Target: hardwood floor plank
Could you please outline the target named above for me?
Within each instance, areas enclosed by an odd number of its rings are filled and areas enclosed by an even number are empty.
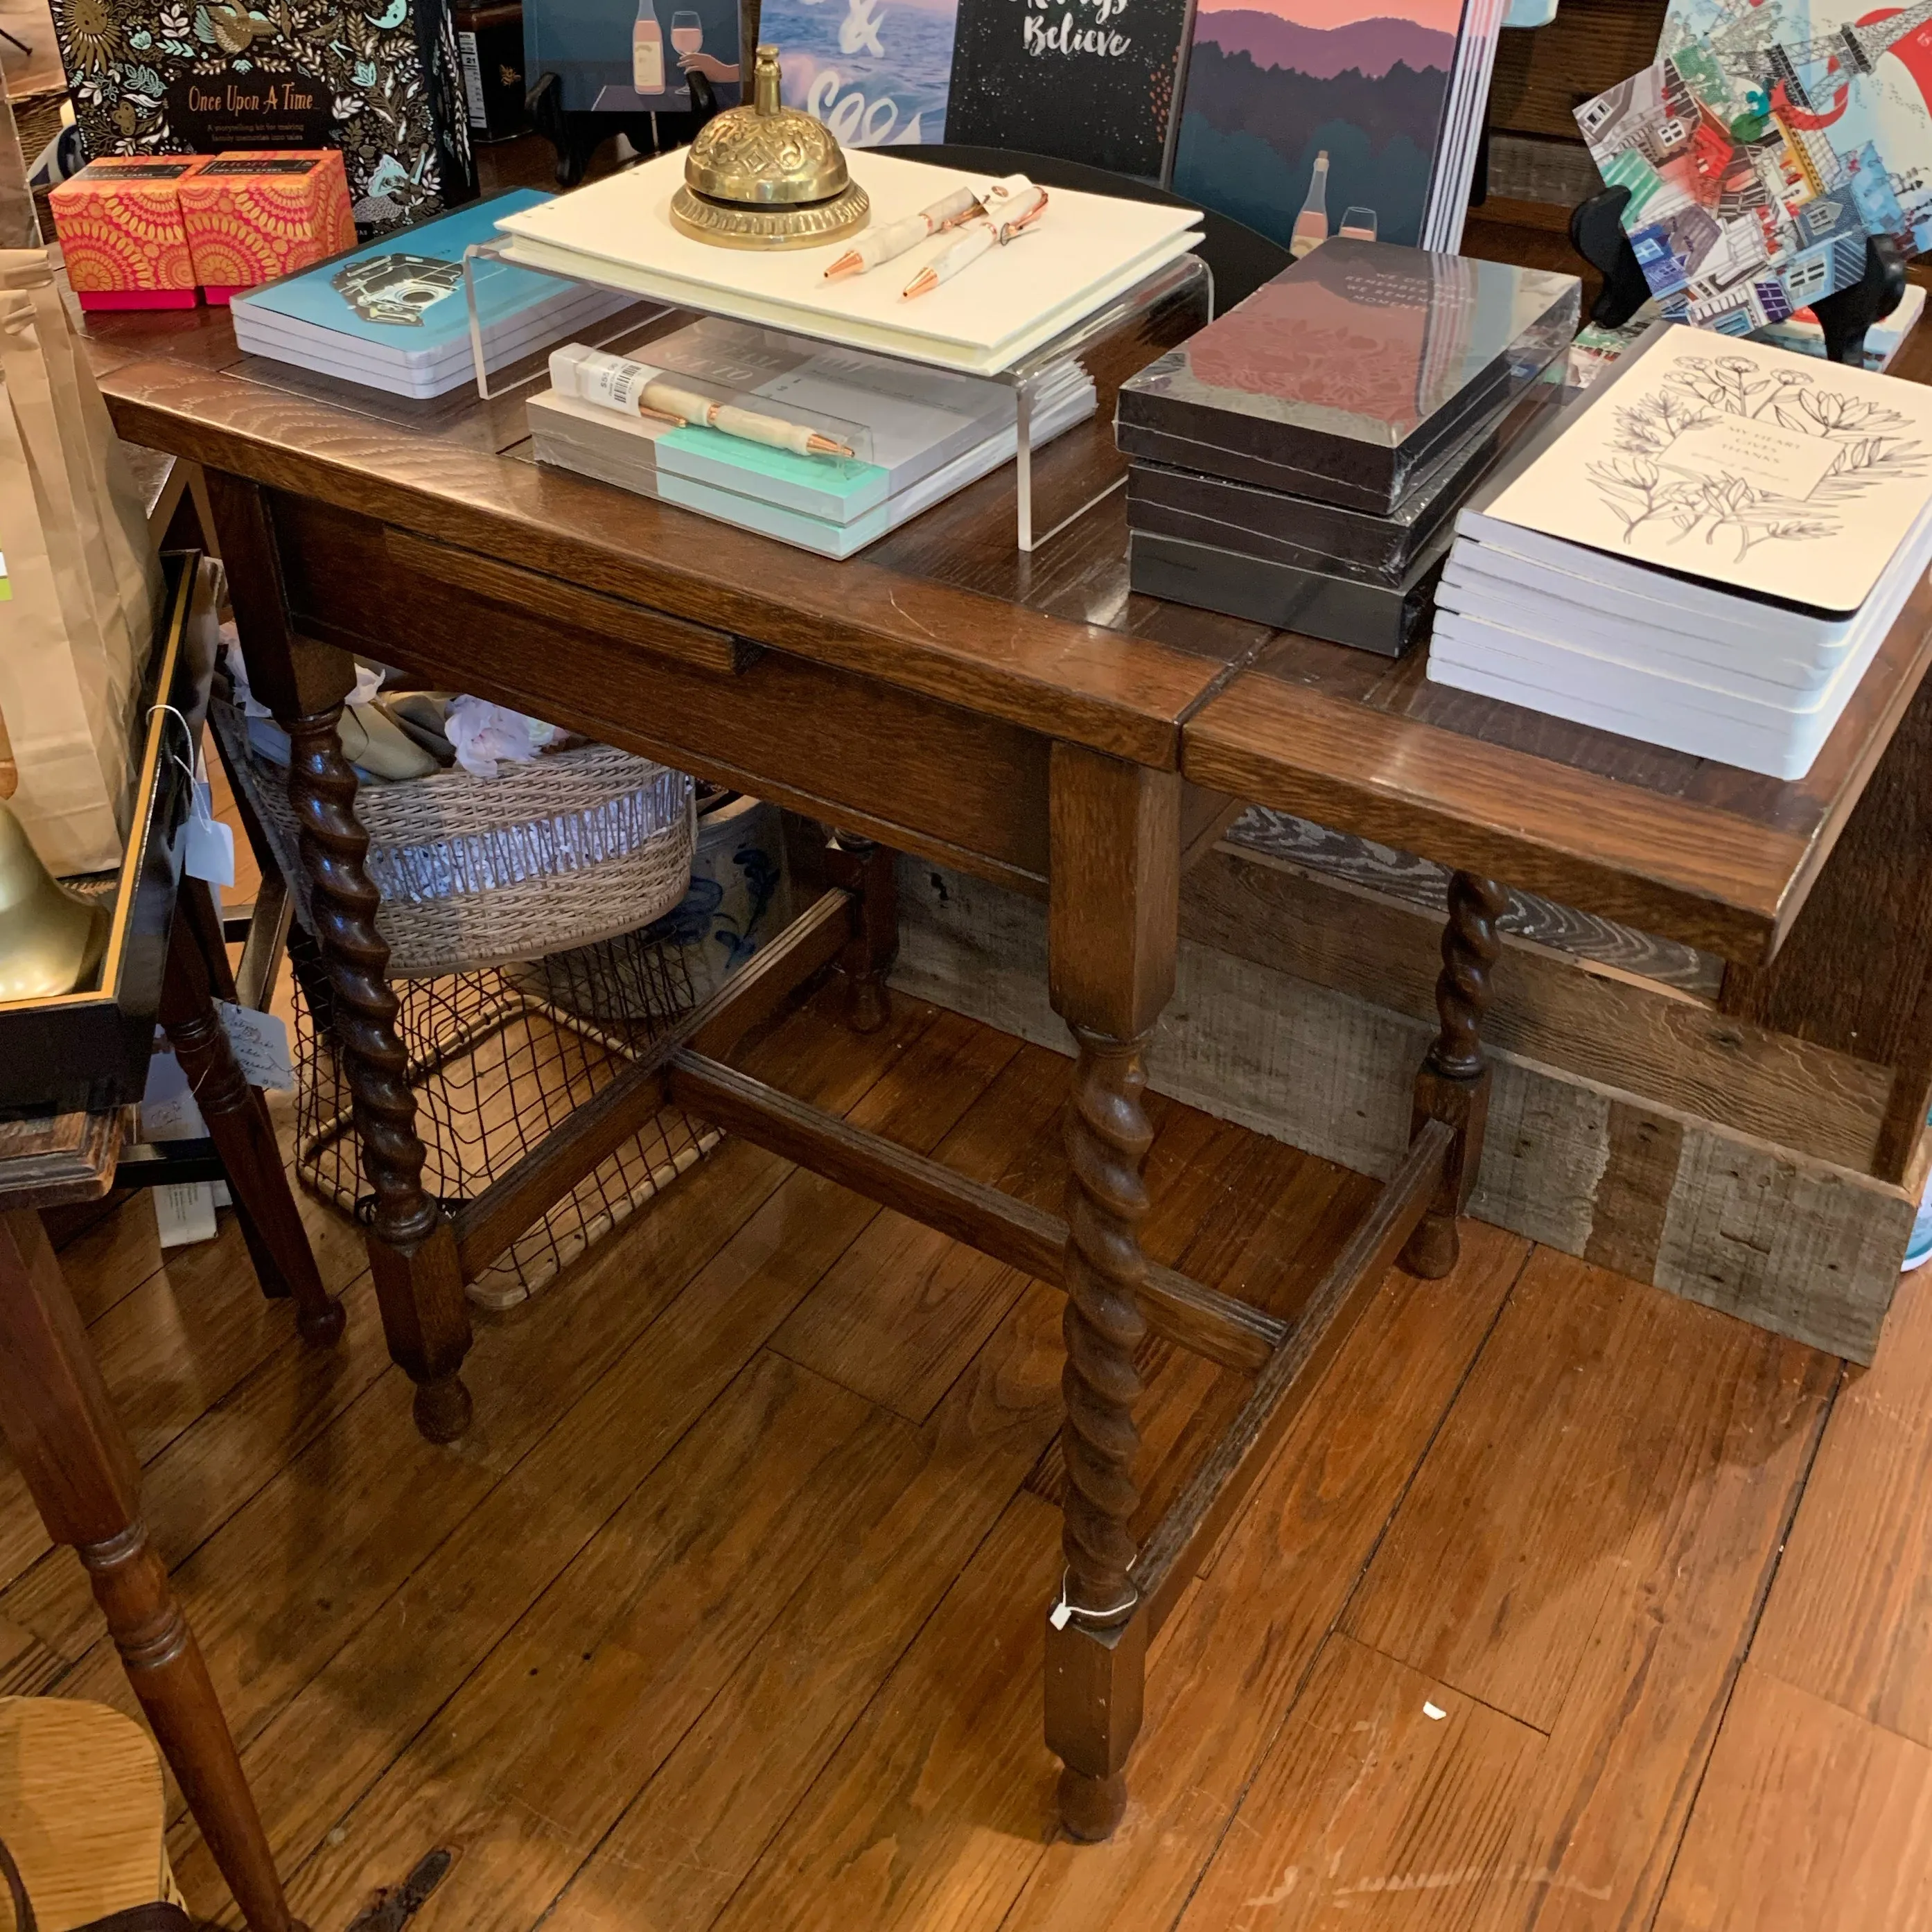
[[[1540,1249],[1517,1283],[1489,1346],[1420,1472],[1348,1612],[1344,1627],[1360,1640],[1547,1732],[1558,1723],[1610,1604],[1624,1604],[1634,1537],[1724,1454],[1733,1403],[1757,1404],[1741,1427],[1750,1456],[1814,1426],[1831,1383],[1829,1359],[1714,1312]]]
[[[1178,1932],[1303,1932],[1372,1922],[1379,1932],[1472,1932],[1496,1922],[1523,1882],[1522,1834],[1545,1740],[1533,1729],[1337,1633],[1325,1642],[1307,1686],[1280,1729],[1178,1927]]]
[[[1528,1244],[1496,1229],[1470,1225],[1457,1270],[1436,1282],[1392,1270],[1226,1539],[1208,1577],[1181,1600],[1150,1658],[1146,1720],[1130,1772],[1129,1810],[1113,1840],[1095,1847],[1056,1840],[1039,1864],[1004,1932],[1168,1932],[1219,1841],[1247,1780],[1360,1574],[1528,1252]]]
[[[291,1908],[314,1925],[343,1924],[379,1886],[396,1882],[431,1847],[454,1850],[458,1862],[413,1924],[424,1932],[526,1932],[784,1606],[826,1545],[867,1534],[903,1490],[918,1458],[914,1427],[782,1358],[761,1352],[589,1544],[290,1882]]]
[[[1046,1604],[1060,1575],[1058,1511],[1021,1490],[720,1917],[718,1932],[991,1932],[1021,1886],[1054,1828],[1053,1762],[1042,1742],[1040,1715]]]
[[[780,1328],[772,1346],[794,1360],[915,1420],[924,1420],[1015,1302],[1024,1280],[988,1256],[974,1255],[975,1266],[962,1270],[952,1260],[956,1244],[903,1215],[882,1213]],[[947,1166],[1040,1207],[1057,1206],[1065,1174],[1058,1142],[1068,1061],[1045,1048],[1027,1045],[1012,1057],[980,1103],[936,1151]]]
[[[298,1342],[292,1304],[262,1296],[235,1217],[225,1214],[217,1240],[172,1251],[140,1285],[112,1301],[89,1328],[89,1340],[111,1398],[140,1460],[148,1464],[209,1408],[224,1400],[269,1357]],[[0,1585],[11,1582],[51,1549],[38,1516],[10,1466],[0,1490]],[[327,1238],[316,1241],[318,1264],[326,1285],[338,1292],[367,1266],[359,1232],[338,1222]]]
[[[170,1568],[182,1564],[271,1480],[282,1464],[305,1451],[391,1370],[370,1279],[365,1273],[343,1295],[346,1326],[342,1340],[327,1350],[309,1347],[290,1328],[280,1345],[235,1389],[167,1444],[142,1474],[142,1509],[154,1546]],[[0,1613],[30,1628],[49,1648],[70,1664],[100,1639],[100,1617],[81,1566],[64,1550],[51,1550],[0,1595]],[[399,1386],[386,1399],[406,1401]]]
[[[476,1506],[456,1532],[243,1754],[273,1845],[286,1862],[304,1857],[539,1596],[746,1361],[876,1208],[740,1142],[733,1141],[601,1250],[569,1287],[579,1296],[594,1276],[598,1293],[662,1306],[654,1283],[660,1272],[676,1292],[655,1323],[640,1315],[629,1343],[565,1412],[506,1484]],[[771,1072],[884,1132],[941,1134],[987,1082],[990,1057],[1005,1051],[950,1018],[921,1026],[909,1043],[880,1035],[863,1043],[819,1021],[818,1060]],[[205,1852],[185,1824],[174,1841],[182,1882],[212,1880]],[[546,1346],[519,1323],[518,1346]],[[372,1703],[361,1688],[374,1681],[386,1688]],[[549,1296],[525,1306],[538,1318]]]
[[[1646,1925],[1656,1910],[1802,1489],[1812,1465],[1839,1366],[1835,1360],[1718,1317],[1696,1339],[1712,1355],[1706,1374],[1684,1405],[1667,1383],[1657,1390],[1655,1423],[1670,1434],[1670,1449],[1624,1550],[1543,1758],[1538,1834],[1530,1855],[1539,1892],[1519,1923],[1538,1932],[1596,1932],[1611,1913],[1618,1924]]]
[[[627,1347],[764,1198],[749,1181],[760,1171],[776,1186],[784,1171],[734,1162],[720,1177],[704,1162],[665,1196],[665,1214],[641,1217],[561,1283],[502,1318],[481,1322],[471,1358],[478,1424],[459,1446],[438,1451],[416,1435],[400,1376],[388,1374],[345,1415],[337,1432],[291,1462],[176,1574],[176,1587],[188,1606],[237,1734],[248,1738],[470,1512],[508,1467]],[[828,1081],[844,1104],[857,1098],[929,1029],[935,1010],[909,1007],[902,1024],[854,1052],[850,1037],[821,1013],[800,1014],[797,1033],[771,1043],[792,1070]],[[118,1670],[103,1640],[74,1674],[75,1694],[125,1697]]]
[[[1932,1750],[1772,1675],[1753,1660],[1744,1666],[1655,1924],[1655,1932],[1922,1932],[1932,1924]]]
[[[1752,1660],[1778,1676],[1919,1743],[1932,1747],[1932,1279],[1922,1270],[1902,1282],[1871,1368],[1847,1372],[1752,1652]]]
[[[548,1932],[700,1932],[710,1925],[996,1521],[1060,1418],[1060,1294],[1034,1282],[922,1431],[924,1461],[888,1512],[848,1548],[832,1550],[587,1863],[544,1923]]]
[[[1932,1636],[1932,1292],[1908,1283],[1874,1370],[1844,1382],[1836,1360],[1476,1226],[1456,1275],[1432,1284],[1393,1272],[1156,1644],[1126,1820],[1104,1847],[1057,1840],[1039,1706],[1040,1614],[1058,1578],[1058,1294],[734,1139],[541,1298],[482,1329],[472,1362],[480,1427],[453,1452],[422,1445],[382,1344],[352,1230],[349,1339],[333,1354],[301,1349],[283,1308],[261,1304],[234,1235],[160,1262],[140,1198],[70,1241],[113,1382],[142,1437],[149,1518],[210,1652],[278,1856],[315,1931],[333,1932],[435,1842],[460,1852],[423,1932],[1216,1932],[1349,1924],[1500,1932],[1932,1932],[1932,1689],[1924,1682]],[[1034,1199],[1059,1192],[1058,1057],[901,1001],[889,1034],[857,1040],[832,1018],[833,992],[747,1052],[748,1070]],[[1176,1104],[1162,1103],[1150,1166],[1149,1250],[1245,1298],[1292,1313],[1372,1185]],[[0,1470],[0,1691],[130,1697],[71,1557],[43,1556]],[[1246,1381],[1154,1342],[1143,1352],[1144,1527]],[[197,1910],[229,1908],[178,1798],[170,1847]]]
[[[143,1191],[124,1202],[115,1214],[90,1227],[58,1250],[63,1272],[84,1322],[91,1324],[121,1298],[160,1270],[166,1258],[159,1244],[152,1194]]]

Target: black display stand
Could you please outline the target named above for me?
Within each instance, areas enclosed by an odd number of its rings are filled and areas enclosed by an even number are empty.
[[[1624,187],[1608,188],[1576,206],[1571,215],[1569,235],[1577,254],[1604,275],[1604,284],[1588,319],[1600,326],[1618,328],[1629,320],[1651,293],[1621,220],[1630,190]],[[1837,362],[1862,367],[1866,329],[1894,311],[1905,292],[1906,256],[1897,242],[1888,236],[1868,236],[1865,272],[1858,283],[1810,304],[1825,334],[1828,358]]]
[[[599,146],[622,134],[641,154],[686,145],[718,109],[709,80],[700,73],[687,77],[694,106],[690,112],[620,113],[568,110],[562,106],[562,82],[555,73],[540,74],[526,98],[530,125],[555,148],[555,176],[560,187],[569,188],[580,183]]]

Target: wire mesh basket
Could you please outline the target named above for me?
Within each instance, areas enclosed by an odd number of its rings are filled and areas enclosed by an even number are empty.
[[[682,950],[640,931],[512,968],[488,968],[394,983],[418,1135],[427,1151],[422,1185],[452,1211],[482,1193],[633,1061],[670,1018],[695,1003]],[[667,1106],[466,1286],[472,1300],[501,1310],[530,1297],[709,1151],[721,1136]],[[330,1022],[330,992],[314,940],[298,926],[289,938],[296,983],[298,1179],[310,1192],[367,1226],[375,1204],[363,1178],[347,1077]]]
[[[425,1162],[422,1184],[451,1212],[480,1196],[637,1059],[670,1019],[698,1003],[686,951],[671,935],[675,914],[691,884],[694,786],[686,774],[595,745],[508,768],[494,781],[453,771],[360,790],[356,812],[371,841],[365,868],[384,896],[377,926],[392,949],[389,974]],[[310,1193],[366,1226],[373,1216],[343,1054],[332,1026],[330,983],[316,943],[285,770],[256,756],[240,712],[218,700],[209,712],[232,784],[294,891],[299,910],[288,938],[296,989],[296,1178]],[[706,1154],[720,1136],[666,1107],[466,1285],[472,1301],[500,1310],[528,1298]]]

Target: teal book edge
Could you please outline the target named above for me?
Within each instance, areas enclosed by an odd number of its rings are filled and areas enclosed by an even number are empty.
[[[364,343],[417,353],[442,348],[467,337],[469,318],[460,269],[466,248],[496,239],[495,223],[502,217],[554,198],[542,190],[519,189],[386,236],[383,238],[234,298],[237,314],[252,310],[306,323]],[[571,285],[548,275],[494,262],[480,268],[476,276],[479,319],[485,327],[498,327],[524,312],[568,296]]]

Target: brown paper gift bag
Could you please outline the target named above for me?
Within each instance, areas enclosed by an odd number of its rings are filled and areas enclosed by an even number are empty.
[[[0,542],[10,594],[0,628],[0,718],[17,776],[13,805],[44,861],[58,874],[108,869],[120,862],[127,828],[138,698],[159,603],[160,576],[138,492],[41,250],[0,250]]]

